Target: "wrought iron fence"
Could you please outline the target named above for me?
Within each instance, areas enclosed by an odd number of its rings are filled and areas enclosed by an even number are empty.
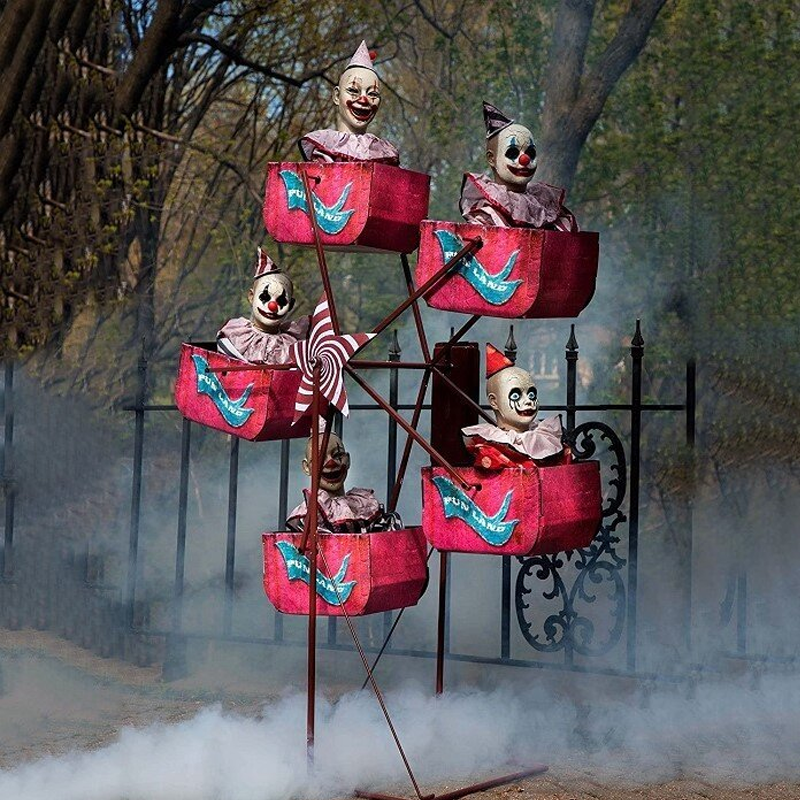
[[[445,636],[447,656],[450,660],[633,675],[637,672],[637,624],[639,509],[642,416],[660,411],[684,415],[686,443],[694,443],[695,366],[687,363],[684,401],[672,404],[645,403],[642,398],[642,367],[644,344],[638,324],[630,347],[631,383],[628,403],[577,404],[577,371],[579,352],[573,329],[566,347],[566,395],[564,404],[542,406],[540,410],[564,412],[566,431],[576,460],[601,457],[602,475],[606,490],[601,525],[591,545],[572,552],[516,559],[518,572],[514,578],[515,560],[508,556],[492,560],[499,565],[500,612],[498,650],[481,656],[450,648],[449,629]],[[117,598],[114,593],[96,591],[97,580],[84,576],[94,598],[106,597],[104,621],[120,625],[124,635],[145,642],[164,641],[164,674],[171,678],[183,673],[186,642],[191,638],[249,642],[276,645],[287,643],[283,616],[276,612],[272,637],[234,633],[234,615],[240,439],[229,436],[222,622],[218,629],[186,630],[183,623],[189,489],[193,422],[182,420],[176,539],[169,625],[152,627],[137,581],[139,570],[146,416],[155,413],[177,414],[176,406],[146,403],[147,363],[139,359],[139,393],[130,410],[134,424],[130,518],[124,587]],[[0,560],[4,587],[14,583],[14,560],[13,367],[6,364],[4,400],[5,436],[1,462],[5,500],[4,546]],[[278,482],[278,525],[287,518],[291,443],[281,442]],[[398,458],[398,424],[390,419],[386,447],[387,497],[393,493]],[[412,410],[414,405],[400,401],[399,370],[388,368],[390,406],[402,412]],[[626,417],[627,437],[603,421],[577,421],[577,416],[609,412]],[[339,642],[336,620],[330,617],[322,648],[349,649],[351,645]],[[387,649],[394,654],[434,659],[434,649],[392,646]],[[388,360],[399,361],[401,351],[394,335],[389,346]],[[398,618],[394,613],[383,614],[383,633],[387,635]],[[372,403],[352,403],[354,413],[378,408]],[[514,642],[523,642],[530,649],[526,653],[512,652]],[[609,666],[605,656],[618,653],[619,666]],[[73,572],[92,560],[80,559],[69,567]],[[146,651],[157,659],[161,649],[150,646]],[[602,589],[604,602],[596,602]],[[367,649],[378,651],[379,642]]]

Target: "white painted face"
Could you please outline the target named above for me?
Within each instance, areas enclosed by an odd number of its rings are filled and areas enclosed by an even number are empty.
[[[344,490],[344,485],[350,466],[350,457],[343,444],[342,440],[335,434],[331,432],[327,449],[323,463],[319,486],[332,494],[342,494]],[[310,437],[306,446],[305,456],[302,462],[302,467],[304,474],[311,476],[312,441]]]
[[[493,172],[495,180],[513,191],[524,191],[534,174],[537,166],[535,145],[530,130],[514,122],[488,141],[487,152],[487,160]]]
[[[274,273],[261,276],[255,280],[248,294],[248,300],[251,304],[252,310],[251,319],[255,327],[265,332],[276,333],[280,330],[281,325],[294,307],[293,285],[288,276],[282,273]]]
[[[520,432],[528,431],[535,421],[538,410],[537,391],[528,372],[520,367],[513,366],[505,368],[490,377],[487,382],[488,401],[495,414],[497,426],[505,430],[514,430]]]
[[[337,131],[361,134],[365,132],[377,113],[381,100],[380,80],[372,70],[362,67],[351,67],[343,73],[333,93],[333,101],[337,108]]]

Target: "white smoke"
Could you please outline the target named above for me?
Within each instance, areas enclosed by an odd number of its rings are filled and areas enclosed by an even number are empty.
[[[682,689],[660,689],[645,702],[640,698],[595,703],[590,707],[565,700],[546,690],[454,691],[437,698],[413,686],[392,692],[386,697],[399,733],[423,789],[440,780],[467,782],[483,779],[494,770],[547,762],[556,773],[590,770],[594,779],[631,784],[689,777],[720,783],[751,783],[800,777],[796,756],[800,743],[800,694],[789,678],[768,677],[757,688],[718,684],[700,684],[692,697]],[[0,798],[6,800],[285,800],[292,797],[321,798],[341,796],[358,787],[412,794],[404,770],[374,697],[366,692],[349,694],[332,703],[320,699],[317,710],[317,742],[314,771],[307,771],[305,751],[305,698],[297,694],[264,707],[260,718],[250,718],[211,707],[186,722],[123,730],[115,743],[98,750],[48,758],[0,773]]]

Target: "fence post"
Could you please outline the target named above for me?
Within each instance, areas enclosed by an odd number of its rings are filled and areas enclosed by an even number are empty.
[[[13,547],[15,512],[15,494],[16,488],[13,475],[14,471],[13,448],[14,416],[14,398],[13,394],[14,366],[13,361],[5,361],[3,402],[4,412],[4,435],[2,455],[2,483],[5,500],[5,513],[4,542],[2,554],[2,568],[0,572],[3,581],[9,581],[13,578],[14,570],[14,560]]]
[[[191,422],[183,417],[181,439],[181,455],[175,573],[174,579],[171,634],[167,637],[166,651],[162,668],[162,676],[165,681],[176,680],[186,676],[186,641],[182,634],[182,605],[184,589],[185,558],[188,500],[188,488],[190,464]]]
[[[632,363],[631,404],[631,445],[630,468],[629,526],[628,578],[627,619],[628,623],[627,636],[627,667],[630,672],[636,671],[637,601],[640,475],[640,459],[642,404],[642,364],[644,352],[644,340],[642,336],[639,319],[637,319],[635,331],[630,348]]]
[[[125,623],[128,628],[132,628],[134,624],[134,612],[137,576],[142,480],[144,429],[144,404],[146,395],[147,373],[147,362],[144,338],[137,366],[137,387],[134,407],[135,417],[134,460],[133,465],[131,506],[127,574],[125,592]]]
[[[232,629],[232,619],[235,573],[236,518],[237,514],[238,488],[238,470],[240,441],[238,437],[230,435],[229,481],[226,550],[225,585],[225,594],[223,624],[223,636],[230,636]]]
[[[693,595],[693,537],[695,474],[696,469],[695,458],[696,391],[696,363],[694,359],[690,359],[686,365],[686,441],[688,449],[690,484],[690,493],[688,499],[688,550],[687,567],[688,571],[686,637],[687,652],[692,653],[692,617]]]

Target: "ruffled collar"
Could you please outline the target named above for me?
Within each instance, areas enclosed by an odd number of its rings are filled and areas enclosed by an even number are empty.
[[[524,192],[513,192],[503,185],[495,181],[487,174],[480,175],[466,172],[463,179],[460,202],[461,213],[465,217],[482,206],[489,205],[500,213],[508,222],[510,226],[541,228],[554,226],[560,218],[569,217],[575,231],[574,216],[562,205],[566,194],[565,190],[542,182],[530,182]]]
[[[306,134],[297,142],[305,160],[313,160],[315,150],[335,161],[363,161],[376,162],[399,166],[399,152],[393,144],[370,133],[356,134],[329,129],[321,129]]]
[[[560,452],[564,448],[561,441],[562,433],[560,415],[554,415],[537,423],[529,430],[521,433],[516,431],[502,429],[497,426],[484,422],[462,429],[462,434],[468,438],[478,438],[488,442],[493,442],[509,446],[516,451],[533,459],[542,459]]]

